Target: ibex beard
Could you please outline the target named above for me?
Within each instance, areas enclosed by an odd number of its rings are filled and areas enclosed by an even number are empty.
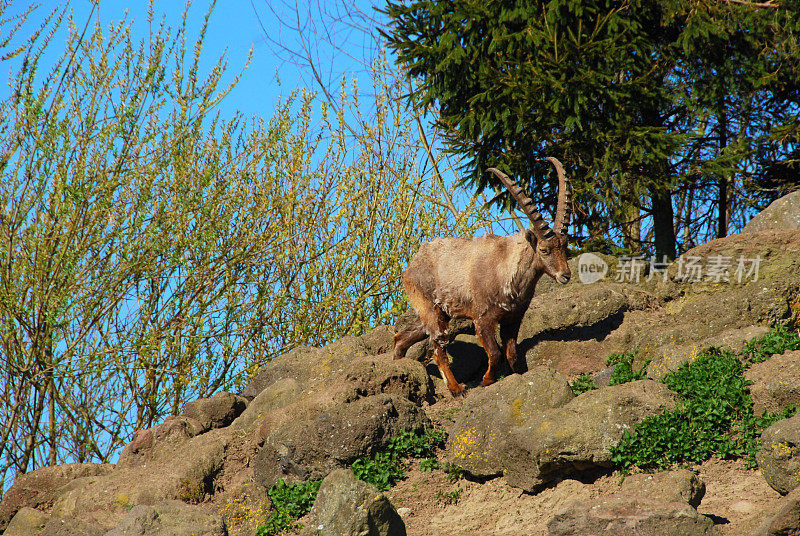
[[[420,318],[394,336],[394,359],[403,358],[411,345],[428,337],[432,342],[434,359],[452,395],[464,393],[464,385],[457,382],[450,368],[446,351],[450,340],[448,329],[450,319],[465,317],[473,320],[477,337],[487,354],[489,363],[481,385],[486,386],[495,382],[502,354],[513,370],[517,360],[517,337],[523,317],[528,308],[540,276],[547,274],[563,285],[572,277],[567,263],[566,236],[571,210],[571,189],[561,164],[556,158],[549,157],[559,176],[559,195],[553,231],[533,207],[532,201],[513,180],[494,168],[488,170],[499,178],[531,221],[531,227],[511,236],[490,235],[471,239],[457,238],[438,238],[422,245],[403,274],[403,282],[410,303]],[[498,324],[501,342],[498,346],[495,334]]]

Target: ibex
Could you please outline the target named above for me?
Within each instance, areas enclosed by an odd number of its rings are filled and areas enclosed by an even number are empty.
[[[567,284],[571,275],[566,256],[566,237],[571,210],[571,188],[562,165],[556,158],[548,157],[558,173],[559,193],[553,232],[522,189],[506,175],[494,168],[487,169],[499,178],[531,221],[531,227],[511,236],[490,235],[472,239],[454,238],[438,238],[422,245],[403,274],[403,282],[409,301],[419,316],[419,320],[395,335],[394,343],[394,359],[403,358],[411,345],[428,337],[432,340],[435,361],[453,395],[461,394],[465,387],[456,381],[450,368],[446,351],[450,340],[447,330],[450,318],[465,317],[473,319],[477,338],[487,353],[489,365],[482,381],[483,387],[494,383],[501,358],[501,350],[494,335],[498,324],[504,354],[511,368],[515,369],[517,357],[516,341],[522,319],[529,305],[539,278],[546,273],[562,284]]]

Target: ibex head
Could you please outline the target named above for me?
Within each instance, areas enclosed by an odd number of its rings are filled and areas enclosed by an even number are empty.
[[[540,213],[533,206],[533,202],[513,180],[495,168],[490,168],[486,170],[493,173],[507,188],[531,222],[531,227],[526,230],[526,237],[534,249],[537,259],[543,271],[555,279],[558,283],[566,284],[572,275],[567,262],[567,232],[570,217],[572,200],[571,186],[565,175],[562,164],[554,157],[544,158],[553,164],[557,172],[559,180],[559,189],[556,215],[554,224],[555,232],[550,228]]]

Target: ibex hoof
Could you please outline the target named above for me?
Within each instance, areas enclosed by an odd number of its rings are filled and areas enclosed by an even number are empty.
[[[466,396],[466,385],[464,384],[457,384],[457,387],[454,389],[451,388],[450,390],[454,398],[455,397],[461,397]]]

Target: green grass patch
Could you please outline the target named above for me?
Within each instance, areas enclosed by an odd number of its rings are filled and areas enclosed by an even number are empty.
[[[367,457],[358,458],[352,465],[352,470],[356,477],[375,486],[381,491],[386,491],[398,481],[406,477],[407,458],[427,458],[423,462],[427,469],[432,470],[435,450],[443,445],[446,438],[445,432],[435,429],[429,429],[421,434],[417,434],[411,431],[404,431],[390,439],[385,449]]]
[[[626,431],[617,446],[612,448],[612,461],[623,468],[635,466],[645,469],[664,469],[676,464],[699,463],[715,455],[723,459],[745,458],[750,466],[755,465],[755,455],[760,447],[760,435],[764,429],[779,420],[794,415],[795,407],[774,414],[754,415],[753,406],[744,372],[751,363],[763,361],[773,355],[800,345],[797,335],[782,328],[776,328],[763,337],[749,342],[741,355],[712,347],[700,354],[697,359],[666,375],[662,381],[679,396],[680,401],[674,410],[646,418],[631,431]]]
[[[299,532],[303,526],[296,520],[308,513],[313,505],[320,487],[321,480],[302,482],[289,485],[282,479],[270,488],[268,494],[275,510],[271,513],[265,524],[258,527],[256,536],[272,536],[284,532]]]

